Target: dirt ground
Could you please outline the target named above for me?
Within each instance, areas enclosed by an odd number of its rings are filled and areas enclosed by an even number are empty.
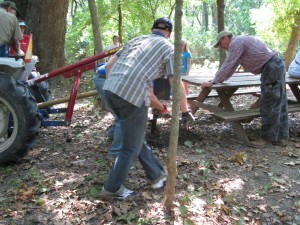
[[[71,128],[59,127],[42,128],[36,144],[20,164],[0,168],[0,225],[32,225],[36,224],[59,225],[79,224],[84,225],[115,224],[203,224],[207,225],[246,224],[265,225],[284,224],[295,225],[300,223],[300,121],[299,114],[290,115],[290,139],[286,147],[270,146],[263,148],[250,148],[236,141],[231,125],[212,118],[206,111],[197,111],[198,120],[185,129],[181,126],[179,141],[177,162],[178,172],[173,212],[166,212],[161,204],[165,190],[152,190],[140,165],[137,161],[130,171],[125,186],[138,192],[136,196],[124,201],[111,200],[107,201],[100,200],[99,192],[113,162],[107,158],[107,151],[110,141],[106,135],[106,129],[114,123],[112,116],[94,105],[88,100],[82,100],[76,106]],[[148,142],[162,162],[166,163],[169,138],[170,120],[160,119],[155,133],[147,133]],[[260,121],[256,119],[249,124],[245,124],[246,130],[250,138],[258,138]],[[240,108],[249,103],[237,96],[234,103]],[[56,119],[53,115],[50,119]]]

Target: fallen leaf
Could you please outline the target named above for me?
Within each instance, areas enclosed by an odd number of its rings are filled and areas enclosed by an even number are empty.
[[[230,210],[226,205],[222,204],[220,208],[222,212],[223,212],[228,215],[230,212]]]
[[[247,154],[244,152],[239,152],[241,153],[236,153],[234,156],[229,159],[229,160],[233,162],[237,162],[241,165],[243,165],[245,162],[247,158]]]
[[[150,193],[147,192],[142,192],[142,194],[141,194],[143,198],[150,200],[153,198],[148,194]]]
[[[259,204],[258,209],[263,212],[267,212],[267,205],[265,204],[261,205],[260,206]]]
[[[193,144],[192,141],[188,140],[187,139],[184,143],[184,145],[190,148],[192,148]]]

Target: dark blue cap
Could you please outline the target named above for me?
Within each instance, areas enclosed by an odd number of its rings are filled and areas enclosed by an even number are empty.
[[[157,29],[166,30],[171,32],[173,27],[172,22],[169,18],[157,18],[159,19],[155,20],[154,25],[153,23],[152,29]]]

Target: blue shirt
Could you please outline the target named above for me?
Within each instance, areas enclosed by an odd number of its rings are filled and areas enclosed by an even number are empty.
[[[188,59],[192,58],[191,57],[191,53],[186,51],[181,53],[182,59],[182,67],[181,74],[185,75],[187,71],[188,67]]]

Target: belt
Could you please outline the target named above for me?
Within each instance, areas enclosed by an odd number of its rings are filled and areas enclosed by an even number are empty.
[[[101,74],[97,74],[98,78],[101,78],[106,79],[106,76]]]
[[[271,57],[262,67],[260,73],[264,70],[265,66],[269,63],[274,59],[278,57],[279,56],[275,55]]]

